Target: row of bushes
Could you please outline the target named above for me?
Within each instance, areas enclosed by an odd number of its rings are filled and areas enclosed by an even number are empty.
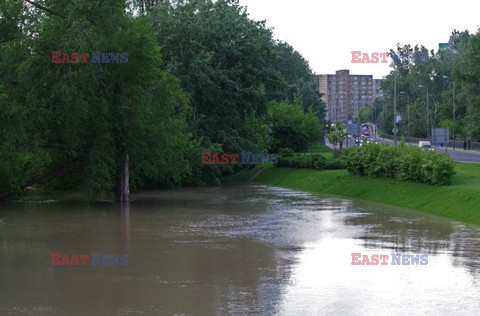
[[[336,169],[341,169],[345,168],[345,164],[341,161],[337,159],[327,159],[322,155],[318,153],[296,153],[289,149],[282,149],[279,153],[279,157],[278,164],[275,165],[278,167],[301,168],[315,169],[319,170]]]
[[[402,180],[438,185],[445,185],[451,183],[451,178],[455,172],[451,158],[444,154],[438,154],[432,151],[426,151],[414,146],[407,146],[403,145],[396,147],[390,146],[386,144],[379,145],[375,144],[368,144],[362,147],[355,147],[349,148],[343,151],[342,155],[346,162],[346,166],[349,173],[354,175],[371,177],[376,178],[392,178]]]

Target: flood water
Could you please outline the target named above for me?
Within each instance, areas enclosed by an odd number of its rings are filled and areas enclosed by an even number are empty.
[[[478,315],[480,310],[480,228],[433,217],[416,212],[265,186],[226,186],[220,187],[144,192],[133,196],[134,201],[122,208],[107,202],[89,202],[76,199],[36,202],[10,202],[0,204],[0,315],[371,315]],[[52,253],[128,255],[128,265],[52,265]],[[388,265],[352,265],[352,253],[389,255],[393,253],[428,255],[428,265],[391,265],[391,258]]]

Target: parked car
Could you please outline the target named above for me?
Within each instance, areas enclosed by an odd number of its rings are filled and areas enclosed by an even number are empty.
[[[434,148],[429,141],[419,141],[418,146],[420,148],[423,150],[429,150],[433,151],[435,150]]]
[[[374,138],[368,138],[367,141],[367,143],[371,143],[378,144],[378,141]]]
[[[366,136],[362,135],[362,136],[359,140],[359,146],[363,146],[363,145],[368,143],[368,138]]]

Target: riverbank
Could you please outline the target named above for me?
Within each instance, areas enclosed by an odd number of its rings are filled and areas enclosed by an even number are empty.
[[[267,167],[253,179],[257,183],[278,186],[315,193],[320,193],[374,202],[406,208],[471,224],[480,225],[480,166],[475,164],[454,163],[456,173],[452,179],[452,184],[448,186],[433,186],[424,184],[386,179],[376,179],[352,176],[345,170],[331,170],[321,171],[306,169],[299,169]],[[258,172],[261,167],[243,172],[231,179],[238,180],[249,179],[254,174]]]

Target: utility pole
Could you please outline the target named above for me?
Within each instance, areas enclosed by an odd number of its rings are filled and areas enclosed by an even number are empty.
[[[453,132],[453,150],[455,150],[455,145],[456,141],[455,134],[455,81],[453,81],[453,96],[452,100],[453,108],[453,122],[452,126]]]
[[[431,135],[430,130],[430,118],[429,101],[429,97],[428,88],[426,88],[427,90],[427,136],[429,139]]]
[[[396,73],[395,71],[394,82],[394,108],[393,112],[394,122],[394,131],[393,129],[394,135],[394,145],[397,146],[397,132],[396,115]]]
[[[383,139],[385,139],[386,128],[385,113],[385,100],[383,100],[383,122],[382,127],[384,130],[384,132],[382,136],[383,136]]]
[[[410,120],[409,118],[410,108],[409,95],[407,93],[407,142],[409,142],[410,132],[409,134]]]
[[[430,138],[429,127],[429,99],[428,88],[425,87],[427,92],[427,101],[426,116],[427,138],[428,139]],[[424,88],[424,86],[422,85],[417,86],[420,88]]]
[[[410,124],[408,123],[410,123],[409,114],[409,107],[410,105],[409,101],[409,97],[408,93],[401,91],[400,94],[403,94],[407,96],[407,136],[406,140],[407,144],[409,141],[409,128]]]
[[[454,151],[456,147],[455,128],[455,90],[456,86],[455,85],[455,81],[451,80],[451,82],[453,83],[453,87],[452,106],[452,118],[453,116],[452,124],[453,136],[452,134],[453,140],[453,149]],[[446,79],[452,79],[449,77],[444,75],[443,78]]]

